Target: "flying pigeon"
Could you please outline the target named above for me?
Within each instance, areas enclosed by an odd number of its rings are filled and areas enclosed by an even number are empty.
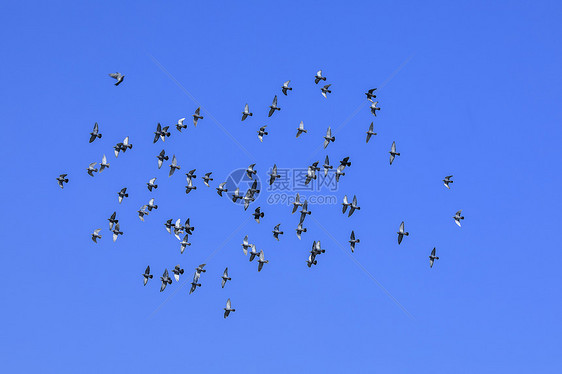
[[[261,192],[259,191],[261,190],[257,189],[257,180],[254,180],[251,186],[250,187],[249,191],[251,192],[252,196]]]
[[[399,231],[397,232],[398,236],[398,244],[401,244],[403,237],[404,236],[409,236],[409,232],[405,232],[404,229],[404,221],[402,221],[399,227]]]
[[[222,280],[221,282],[221,286],[223,289],[227,281],[230,281],[231,279],[232,278],[228,277],[228,267],[226,267],[224,271],[222,277],[221,275]]]
[[[172,280],[169,276],[168,271],[166,268],[161,278],[162,284],[160,290],[160,292],[164,291],[164,290],[168,284],[172,284]]]
[[[173,222],[172,224],[173,219],[168,219],[164,224],[167,232],[171,234],[171,230],[174,226]]]
[[[316,73],[315,78],[315,84],[319,84],[317,83],[321,80],[326,81],[326,77],[323,77],[322,74],[322,70],[320,70]]]
[[[153,278],[153,275],[150,274],[150,266],[147,266],[146,270],[145,271],[143,275],[142,273],[144,286],[147,284],[148,280]]]
[[[89,141],[89,143],[92,143],[95,139],[103,137],[102,136],[102,135],[99,131],[98,123],[97,122],[94,124],[93,131],[89,134],[91,135]]]
[[[172,158],[171,164],[170,165],[170,169],[169,176],[171,177],[174,173],[176,169],[179,170],[182,168],[177,164],[177,160],[175,154],[174,154]]]
[[[400,156],[400,153],[397,153],[396,150],[396,146],[395,142],[393,142],[391,148],[390,152],[389,150],[390,156],[390,164],[391,166],[395,158],[395,156]]]
[[[243,196],[240,195],[240,190],[238,187],[234,192],[232,196],[232,201],[235,202],[238,200],[243,199]]]
[[[464,216],[461,215],[462,211],[463,210],[458,210],[453,217],[455,221],[456,224],[460,227],[461,227],[461,220],[464,220]]]
[[[216,188],[217,192],[221,197],[223,196],[222,193],[225,192],[225,193],[228,192],[228,189],[224,188],[227,182],[224,182],[220,184],[219,187]]]
[[[356,243],[360,243],[360,240],[355,238],[355,235],[353,229],[350,236],[350,238],[349,242],[351,247],[351,251],[354,252]]]
[[[334,167],[329,164],[329,158],[327,154],[325,160],[323,167],[324,169],[324,176],[326,177],[328,173],[329,170],[333,168]]]
[[[180,239],[179,234],[181,234],[183,233],[185,228],[181,224],[181,219],[178,218],[175,223],[173,227],[174,229],[174,235],[179,241]]]
[[[278,224],[274,227],[273,234],[273,235],[277,241],[279,241],[279,237],[277,236],[284,234],[284,232],[279,230],[280,226],[280,224]]]
[[[163,163],[163,161],[167,161],[169,158],[169,157],[165,155],[165,151],[164,149],[159,153],[160,154],[156,156],[158,160],[158,168],[160,169]]]
[[[308,260],[306,261],[307,265],[309,268],[313,265],[317,265],[317,263],[316,256],[311,253],[309,256]]]
[[[269,111],[268,117],[271,117],[273,113],[277,110],[281,111],[281,108],[277,106],[277,96],[276,94],[273,100],[272,105],[269,106],[270,110]]]
[[[316,172],[315,174],[316,168],[313,166],[309,166],[307,170],[307,174],[304,185],[308,185],[312,179],[317,179]]]
[[[156,177],[155,177],[151,179],[146,183],[149,191],[152,191],[153,187],[155,189],[159,187],[157,186],[159,185],[155,184]]]
[[[240,120],[244,121],[248,116],[253,116],[253,112],[252,114],[249,110],[249,105],[247,104],[245,104],[244,111],[242,113],[242,119]]]
[[[124,198],[129,196],[127,192],[126,194],[127,188],[122,188],[118,193],[118,200],[120,205],[121,203]]]
[[[254,168],[256,164],[254,164],[256,163],[252,164],[246,169],[246,173],[250,179],[253,179],[253,175],[257,174],[257,172]]]
[[[118,220],[116,218],[116,212],[112,212],[114,213],[107,219],[109,222],[109,229],[110,231],[113,230],[114,224],[118,223]]]
[[[300,223],[304,222],[306,215],[310,215],[312,213],[306,208],[308,207],[306,198],[302,205],[301,212]]]
[[[448,175],[450,176],[446,176],[443,180],[445,187],[447,187],[449,190],[450,188],[449,184],[454,182],[450,179],[454,176],[452,175]]]
[[[206,270],[204,268],[205,264],[200,264],[196,269],[193,280],[196,281],[198,281],[202,273],[206,272]]]
[[[305,228],[303,228],[302,223],[299,223],[295,231],[296,231],[296,234],[300,241],[301,237],[301,235],[303,232],[307,232],[307,229]]]
[[[117,238],[119,235],[123,235],[123,232],[120,231],[120,226],[118,222],[117,222],[114,227],[112,231],[113,233],[113,241],[114,243],[117,239]]]
[[[327,98],[327,94],[333,92],[328,88],[332,85],[330,84],[329,84],[325,85],[325,86],[321,88],[322,96],[325,96],[323,97]]]
[[[292,89],[290,86],[289,88],[290,80],[286,81],[283,85],[282,88],[281,88],[284,95],[287,95],[287,90],[292,91]]]
[[[158,205],[155,205],[154,203],[155,199],[153,198],[151,198],[148,203],[147,207],[149,211],[152,211],[152,209],[158,209]]]
[[[56,178],[58,184],[61,189],[65,188],[64,187],[64,183],[68,183],[69,179],[65,177],[68,175],[66,174],[60,174],[59,177]]]
[[[102,158],[102,162],[100,164],[99,172],[102,172],[105,168],[109,168],[110,167],[110,163],[107,162],[107,159],[105,153]]]
[[[176,129],[181,132],[182,130],[187,128],[187,124],[184,124],[185,118],[180,118],[177,123],[176,125]]]
[[[195,190],[198,188],[195,186],[193,186],[192,181],[191,179],[188,179],[188,184],[189,185],[185,186],[186,190],[186,194],[188,194],[191,190]]]
[[[242,246],[244,254],[245,255],[247,255],[247,251],[251,246],[251,245],[248,241],[248,235],[246,235],[243,240]]]
[[[257,207],[254,212],[253,214],[254,218],[258,224],[259,222],[260,224],[260,218],[263,218],[265,213],[261,212],[260,207]]]
[[[194,174],[196,170],[197,169],[192,169],[194,170],[191,170],[187,173],[185,174],[186,176],[187,181],[190,181],[192,179],[196,179],[197,176]]]
[[[93,172],[98,172],[98,169],[94,167],[98,164],[95,162],[91,163],[90,162],[88,169],[87,167],[87,172],[90,176],[94,177]]]
[[[190,235],[193,235],[193,231],[195,228],[195,227],[190,225],[190,218],[187,218],[185,222],[183,227],[184,227],[185,232]]]
[[[258,261],[258,272],[260,272],[262,270],[263,266],[263,264],[268,263],[268,260],[265,260],[265,258],[263,250],[261,250],[259,254]]]
[[[123,81],[125,76],[118,72],[114,73],[110,73],[109,76],[113,78],[117,81],[114,85],[117,86]]]
[[[372,99],[377,97],[376,96],[373,92],[377,90],[377,88],[372,88],[374,89],[370,89],[364,94],[366,95],[368,100],[372,102]]]
[[[254,260],[255,257],[259,255],[259,251],[258,253],[256,247],[254,244],[250,244],[250,255],[249,260],[250,262]]]
[[[293,214],[297,211],[298,207],[303,205],[304,204],[300,202],[300,197],[299,193],[297,193],[295,199],[295,201],[293,203],[293,208],[292,212]]]
[[[251,202],[255,201],[252,190],[250,188],[246,193],[244,197],[242,199],[244,202],[244,210],[247,210],[248,207]]]
[[[357,199],[355,195],[354,196],[350,205],[350,209],[349,212],[348,217],[352,215],[353,214],[355,210],[360,210],[360,208],[357,204]]]
[[[347,194],[346,196],[345,194],[343,199],[342,206],[342,213],[346,214],[345,213],[348,207],[352,206],[350,205],[352,204],[348,202]]]
[[[149,213],[146,211],[147,205],[144,205],[137,211],[139,219],[144,222],[144,215],[148,215]]]
[[[326,135],[324,137],[324,149],[328,146],[330,142],[335,142],[335,136],[332,136],[331,129],[331,127],[328,127]]]
[[[189,243],[188,238],[189,235],[187,234],[186,233],[184,237],[180,243],[180,254],[184,254],[183,253],[186,248],[186,247],[191,245],[191,243]]]
[[[199,107],[194,111],[196,112],[192,115],[193,117],[193,122],[195,127],[197,126],[198,120],[203,119],[204,117],[200,115],[200,107]]]
[[[227,301],[226,306],[224,309],[224,317],[225,319],[229,316],[230,312],[234,312],[237,310],[232,308],[231,309],[231,304],[230,297]]]
[[[440,258],[436,256],[436,248],[434,247],[429,257],[430,261],[430,268],[432,268],[434,261],[439,259]]]
[[[373,131],[373,122],[371,122],[371,123],[367,132],[366,131],[367,136],[366,139],[366,143],[368,143],[372,135],[376,135],[378,134]]]
[[[343,158],[340,162],[340,165],[343,165],[345,167],[349,167],[351,166],[351,162],[349,162],[349,158],[351,157],[347,157]]]
[[[174,275],[176,282],[179,282],[180,276],[180,275],[184,273],[184,269],[181,268],[179,264],[177,265],[176,265],[172,271]]]
[[[268,125],[263,125],[265,126],[259,127],[261,128],[257,131],[260,142],[263,142],[263,138],[264,136],[270,134],[264,130],[267,126]]]
[[[201,287],[201,284],[199,283],[194,279],[191,284],[191,286],[189,294],[193,293],[196,289],[197,287]]]
[[[301,121],[297,130],[296,138],[297,136],[297,138],[303,133],[307,133],[307,131],[308,130],[304,129],[304,126],[303,121]]]
[[[210,177],[212,173],[213,172],[210,172],[206,173],[202,179],[203,179],[204,184],[208,187],[210,187],[209,185],[209,181],[213,181],[214,179]]]
[[[377,108],[378,101],[376,101],[372,103],[370,107],[371,113],[376,116],[376,111],[382,109],[378,107]]]
[[[96,229],[92,234],[92,240],[96,243],[97,243],[97,239],[101,239],[102,237],[103,236],[98,233],[102,230],[100,229]]]
[[[118,143],[113,147],[115,156],[118,157],[119,152],[121,152],[125,153],[127,149],[131,149],[132,148],[132,144],[129,144],[129,138],[127,135],[123,141],[123,142]]]
[[[335,175],[336,179],[336,182],[339,182],[340,177],[345,175],[346,174],[342,171],[345,169],[345,166],[340,164],[337,168],[336,171]]]
[[[309,252],[315,256],[319,255],[320,254],[325,253],[325,250],[321,248],[321,246],[320,241],[314,241],[312,246],[312,250]]]
[[[278,178],[281,178],[281,174],[280,176],[277,171],[277,167],[275,163],[270,174],[270,177],[269,184],[272,185],[274,181]]]
[[[153,142],[154,143],[155,143],[160,139],[164,142],[166,137],[168,137],[172,134],[168,131],[169,126],[164,127],[162,128],[160,123],[158,123],[156,132],[154,132],[155,136]]]

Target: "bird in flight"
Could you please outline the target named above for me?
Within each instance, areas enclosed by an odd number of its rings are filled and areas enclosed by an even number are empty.
[[[402,240],[404,236],[409,236],[409,232],[404,231],[404,221],[402,221],[399,227],[399,231],[397,232],[398,236],[398,244],[401,244]]]
[[[464,216],[461,215],[462,211],[463,210],[460,210],[456,212],[455,216],[453,216],[453,220],[454,219],[456,224],[460,227],[461,227],[461,220],[464,220]]]
[[[335,142],[335,136],[332,136],[331,129],[331,127],[328,127],[326,135],[324,137],[324,149],[328,146],[330,142]]]
[[[110,77],[115,79],[116,81],[117,82],[113,85],[117,86],[123,82],[125,76],[118,72],[114,73],[110,73],[109,75]]]
[[[436,256],[436,248],[434,247],[431,252],[430,257],[429,255],[430,263],[430,268],[432,268],[434,261],[439,259],[440,258]]]
[[[198,120],[203,119],[204,117],[200,115],[200,107],[198,107],[193,115],[193,122],[195,127],[197,126]]]
[[[394,141],[393,142],[391,146],[391,150],[389,151],[390,155],[390,164],[391,166],[395,158],[395,156],[400,156],[400,153],[396,152],[396,145]]]
[[[91,135],[89,141],[89,143],[91,143],[98,138],[102,138],[102,134],[100,133],[99,132],[99,127],[97,121],[94,125],[93,130],[90,134]]]
[[[367,136],[366,139],[366,143],[368,143],[372,135],[376,135],[378,134],[373,131],[373,122],[371,122],[371,123],[367,132],[366,131]]]
[[[290,86],[289,88],[290,80],[289,80],[285,82],[284,83],[281,89],[282,89],[282,91],[284,95],[287,95],[287,91],[292,91],[292,89]]]
[[[320,80],[326,81],[326,77],[323,77],[322,74],[322,70],[318,70],[315,76],[315,84],[318,84]]]
[[[244,109],[244,111],[242,113],[242,119],[240,120],[244,121],[248,116],[253,116],[253,113],[249,111],[249,106],[246,102]]]
[[[67,174],[60,174],[59,177],[56,178],[58,184],[61,189],[65,188],[64,187],[64,183],[68,183],[69,179],[67,178]]]
[[[268,117],[271,117],[276,110],[279,111],[282,109],[277,105],[277,96],[276,94],[273,100],[272,105],[269,106],[270,110],[269,111]]]
[[[301,121],[297,130],[296,138],[297,136],[297,138],[303,133],[307,133],[307,131],[308,130],[304,129],[304,126],[303,121]]]
[[[230,297],[227,301],[226,306],[224,309],[224,318],[226,319],[228,317],[231,312],[235,312],[236,310],[231,307],[231,302]]]
[[[332,92],[332,91],[328,89],[330,88],[331,84],[327,84],[321,88],[321,92],[323,97],[327,98],[327,94]]]

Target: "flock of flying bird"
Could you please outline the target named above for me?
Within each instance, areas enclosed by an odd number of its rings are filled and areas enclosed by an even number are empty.
[[[166,230],[180,241],[180,254],[190,245],[189,238],[195,228],[188,217],[182,225],[181,219],[168,219],[164,224]],[[238,187],[230,196],[233,202],[242,201],[245,211],[260,192],[257,185],[255,164],[251,164],[244,172],[254,182],[244,195]],[[302,233],[308,231],[303,225],[306,216],[311,214],[306,198],[302,203],[298,192],[293,203],[292,214],[301,208],[299,224],[295,230],[299,240]],[[250,254],[249,262],[257,258],[259,272],[267,262],[263,250],[257,251],[256,245],[249,243],[247,234],[242,241],[244,256]],[[348,218],[356,211],[361,209],[355,195],[350,201],[345,194],[342,204],[342,214],[348,212]],[[320,241],[314,241],[308,258],[306,262],[307,266],[317,265],[317,256],[326,252],[321,247]],[[111,166],[104,153],[98,169],[97,162],[90,163],[86,171],[91,176]],[[117,217],[114,211],[108,220],[114,243],[119,235],[123,235]],[[191,283],[190,294],[201,286],[200,277],[206,272],[204,263],[196,268]],[[171,136],[168,126],[163,127],[158,122],[154,137],[154,144]],[[138,216],[141,221],[153,210],[158,209],[154,198],[138,210]],[[115,157],[133,147],[128,136],[113,147]],[[379,101],[374,101],[376,88],[372,88],[364,94],[371,103],[370,110],[374,117],[380,109],[377,105]],[[349,157],[344,157],[335,171],[336,183],[344,174],[344,168],[352,166]],[[317,178],[316,173],[321,170],[317,161],[308,167],[305,185]],[[198,188],[192,184],[196,177],[194,169],[186,173],[186,195]],[[173,282],[166,268],[160,278],[161,282],[160,292],[164,291],[167,285]],[[95,123],[89,139],[89,144],[102,137],[98,123]],[[403,220],[397,232],[397,240],[400,245],[405,236],[409,236]],[[336,140],[329,126],[324,137],[324,148]],[[170,163],[169,177],[181,168],[174,154]],[[277,94],[269,108],[268,118],[281,109],[278,103]],[[158,168],[162,168],[164,161],[170,160],[163,149],[156,157]],[[278,174],[276,163],[269,174],[269,185],[273,184],[276,179],[282,177]],[[352,253],[360,241],[352,230],[349,242]],[[178,282],[184,270],[177,264],[172,270],[174,279]],[[142,275],[145,287],[153,276],[149,265]],[[389,152],[391,165],[399,154],[396,150],[396,145],[394,141]],[[192,116],[194,127],[204,118],[200,113],[200,106]],[[221,287],[225,288],[226,283],[231,280],[226,267],[221,277]],[[113,73],[108,75],[116,80],[115,87],[122,83],[125,76],[119,73]],[[69,180],[65,173],[56,178],[61,190]],[[257,223],[265,215],[258,206],[252,214]],[[464,218],[460,209],[453,217],[455,223],[460,227]],[[247,103],[242,113],[242,122],[253,115]],[[276,224],[272,232],[275,239],[279,241],[279,236],[285,233],[279,229],[281,224]],[[118,193],[118,204],[128,197],[127,188],[123,188]],[[430,267],[434,266],[434,261],[440,259],[436,255],[436,248],[433,248],[429,256]],[[226,182],[222,182],[216,189],[219,196],[227,193]],[[229,298],[224,309],[224,318],[234,311]],[[210,187],[212,171],[201,177],[205,186]],[[94,242],[102,238],[100,227],[90,234]],[[370,123],[366,138],[367,144],[373,135],[378,135],[373,130],[373,122]],[[149,191],[157,189],[156,178],[152,178],[146,184]],[[285,96],[293,88],[289,86],[290,81],[286,81],[280,89]],[[325,177],[332,168],[327,155],[323,167]],[[330,91],[331,84],[327,84],[320,88],[322,96],[326,98]],[[327,79],[319,69],[314,78],[316,84]],[[180,132],[188,126],[184,124],[185,118],[180,118],[175,127]],[[266,126],[262,126],[258,131],[258,137],[260,141],[269,133],[265,131]],[[453,175],[443,178],[443,185],[449,190]],[[301,121],[297,129],[297,138],[307,131]]]

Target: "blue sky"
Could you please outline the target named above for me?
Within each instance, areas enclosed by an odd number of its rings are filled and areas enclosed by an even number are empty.
[[[559,88],[562,84],[559,16],[561,5],[554,2],[467,3],[433,2],[359,2],[349,6],[343,2],[205,3],[130,1],[116,3],[36,2],[3,2],[0,17],[3,34],[2,87],[3,170],[0,261],[4,281],[1,290],[0,368],[5,372],[123,372],[142,371],[279,373],[294,372],[418,373],[559,372],[562,367],[559,350],[561,304],[560,198],[557,192],[562,181]],[[217,195],[214,189],[232,171],[254,163],[263,183],[269,167],[303,168],[328,154],[333,164],[348,155],[352,163],[336,190],[321,194],[337,196],[338,205],[311,205],[302,241],[293,233],[299,219],[286,204],[268,204],[266,188],[248,212]],[[158,276],[178,263],[186,270],[185,281],[202,261],[207,263],[201,286],[193,295],[175,282],[160,294]],[[195,228],[191,246],[180,256],[178,241],[164,230],[165,219],[190,217]],[[156,122],[173,126],[180,117],[188,117],[188,130],[152,145]],[[240,249],[245,234],[270,260],[260,274]],[[196,167],[199,175],[213,171],[213,189],[196,179],[197,190],[185,196],[185,172]],[[182,169],[169,179],[167,166],[158,171],[155,157],[161,149],[177,156]],[[320,240],[326,251],[315,268],[305,267],[312,240]],[[124,235],[112,243],[105,218],[117,210]],[[362,209],[349,218],[341,214],[341,198],[356,194]],[[312,76],[322,68],[334,93],[324,100]],[[105,152],[112,167],[91,179],[86,173],[87,164],[100,161]],[[377,86],[381,111],[373,118],[363,92]],[[160,207],[140,223],[135,212],[153,196]],[[129,135],[134,149],[115,159],[111,146]],[[335,130],[336,142],[319,151],[327,126]],[[410,236],[398,247],[395,232],[403,219]],[[202,104],[204,118],[195,129],[189,118],[198,105]],[[99,122],[103,138],[87,144],[93,122]],[[277,93],[282,110],[267,118],[268,105]],[[346,244],[352,229],[361,240],[353,255]],[[144,288],[141,274],[149,263],[156,277]],[[251,212],[258,204],[266,214],[259,225],[251,219]],[[388,151],[394,140],[401,154],[390,167]],[[127,76],[118,88],[107,74],[118,70]],[[221,314],[228,297],[237,311],[225,320]],[[71,182],[61,191],[54,178],[65,171]],[[227,265],[233,281],[220,289],[220,276]],[[434,246],[441,258],[430,270],[427,257]],[[372,120],[378,134],[365,145],[365,132]],[[241,123],[240,114],[247,101],[255,115]],[[127,186],[130,197],[119,206],[116,192]],[[278,222],[285,233],[277,243],[270,232]],[[260,144],[255,131],[265,124],[270,134]],[[458,228],[450,217],[463,208],[463,228]],[[98,226],[104,236],[96,246],[89,235]],[[159,188],[151,194],[144,183],[157,176]],[[296,128],[302,119],[309,133],[295,139]],[[280,85],[289,78],[294,90],[284,97]],[[441,178],[454,174],[452,190],[443,188]]]

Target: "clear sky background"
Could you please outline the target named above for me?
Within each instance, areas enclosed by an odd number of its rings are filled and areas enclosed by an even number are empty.
[[[560,223],[562,171],[560,5],[556,2],[354,2],[232,2],[134,1],[88,4],[65,1],[2,3],[0,8],[2,47],[1,72],[2,182],[0,319],[0,371],[28,373],[106,372],[251,373],[426,373],[559,372],[562,327]],[[311,205],[302,241],[294,233],[298,218],[287,205],[268,205],[265,191],[247,212],[213,190],[233,170],[254,163],[263,182],[270,167],[303,168],[328,154],[333,163],[348,155],[352,161],[334,196],[357,195],[362,209],[348,219],[339,205]],[[160,294],[159,275],[179,263],[187,280],[202,261],[208,267],[195,294],[175,282]],[[190,217],[195,228],[191,246],[180,256],[178,241],[164,230],[165,219]],[[155,145],[151,142],[157,121],[170,126],[184,116],[189,129]],[[243,254],[240,245],[245,234],[270,259],[261,272]],[[196,179],[197,191],[184,195],[185,171],[213,172],[213,189]],[[169,179],[167,166],[158,171],[155,157],[161,149],[177,156],[182,169]],[[312,79],[317,69],[322,69],[334,92],[325,100]],[[85,168],[106,153],[112,167],[91,179]],[[305,263],[313,240],[320,240],[326,252],[310,270]],[[124,235],[113,244],[106,220],[116,209]],[[377,86],[381,112],[372,117],[363,92]],[[111,146],[129,135],[134,148],[115,160]],[[135,212],[153,196],[160,207],[141,222]],[[195,129],[189,117],[198,106],[180,85],[202,105],[205,118]],[[329,124],[337,139],[326,151],[317,149]],[[411,235],[398,247],[395,234],[402,219]],[[88,145],[89,132],[96,120],[104,137]],[[362,241],[352,255],[347,242],[352,229]],[[267,118],[267,109],[276,93],[282,110]],[[394,140],[401,155],[390,167],[387,154]],[[144,288],[141,274],[149,264],[156,277]],[[219,277],[227,265],[233,280],[222,290]],[[430,269],[427,255],[435,246],[441,259]],[[221,313],[228,297],[236,310],[227,320]],[[61,191],[54,178],[67,172],[71,181]],[[118,88],[107,74],[118,71],[127,76]],[[266,214],[259,225],[250,216],[257,204]],[[240,114],[247,101],[255,115],[241,123]],[[372,120],[378,135],[365,144],[365,132]],[[266,123],[270,134],[260,144],[255,132]],[[130,197],[119,206],[116,192],[127,186]],[[451,217],[461,208],[466,218],[459,229]],[[270,232],[278,222],[285,233],[277,243]],[[295,140],[296,127],[302,119],[309,132]],[[95,245],[89,236],[95,228],[102,228],[103,238]],[[155,176],[160,187],[151,194],[144,183]],[[294,90],[284,97],[280,85],[289,78]],[[453,173],[452,190],[446,190],[440,179]],[[224,127],[246,151],[219,127]]]

